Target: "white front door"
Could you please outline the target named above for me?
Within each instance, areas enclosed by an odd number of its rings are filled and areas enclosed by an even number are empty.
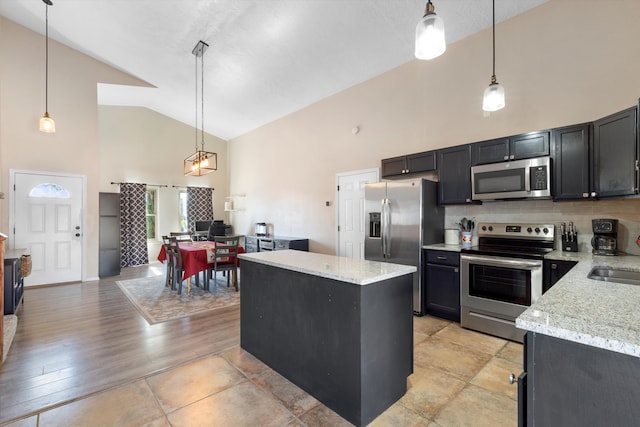
[[[372,169],[373,170],[360,171],[338,174],[337,178],[338,192],[338,246],[337,255],[357,259],[364,259],[364,242],[366,227],[364,212],[365,201],[364,196],[364,184],[378,182],[378,169]]]
[[[27,171],[13,173],[14,192],[13,201],[14,248],[26,248],[32,259],[32,274],[25,279],[25,286],[78,281],[82,280],[82,239],[84,184],[84,178],[80,176],[56,175]]]

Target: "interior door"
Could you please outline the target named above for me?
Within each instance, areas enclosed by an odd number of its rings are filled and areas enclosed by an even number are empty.
[[[358,259],[364,259],[365,225],[364,211],[365,207],[365,193],[364,188],[367,183],[378,182],[378,174],[377,170],[370,170],[357,172],[341,174],[337,176],[338,192],[338,247],[337,254],[340,256]]]
[[[15,172],[13,176],[14,186],[13,206],[14,248],[26,248],[32,259],[32,274],[25,279],[25,286],[78,281],[82,280],[82,228],[83,223],[82,212],[84,193],[84,180],[81,176],[51,175],[35,172]]]

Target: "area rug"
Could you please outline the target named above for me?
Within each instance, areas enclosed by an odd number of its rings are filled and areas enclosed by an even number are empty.
[[[240,304],[240,292],[236,292],[234,288],[226,286],[226,279],[215,285],[212,280],[210,284],[211,292],[192,285],[190,295],[186,296],[186,283],[183,284],[183,290],[181,295],[165,286],[165,279],[164,275],[119,281],[116,283],[150,325],[175,319],[186,317]]]
[[[3,350],[2,361],[6,360],[8,352],[14,338],[16,331],[17,327],[18,319],[16,315],[4,315],[3,320]]]

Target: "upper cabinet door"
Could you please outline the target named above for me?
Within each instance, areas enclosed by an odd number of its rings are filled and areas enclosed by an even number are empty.
[[[407,156],[407,168],[410,173],[419,173],[435,171],[436,169],[436,151],[429,151],[410,155]]]
[[[382,169],[381,174],[383,178],[395,176],[405,174],[407,169],[406,162],[406,156],[394,157],[396,158],[383,159],[381,163]]]
[[[554,129],[551,132],[553,144],[553,160],[554,200],[561,200],[590,198],[590,169],[589,150],[592,131],[591,123],[577,125]]]
[[[438,205],[471,203],[471,176],[470,172],[471,154],[471,145],[464,145],[438,150],[438,160],[437,160],[439,171],[438,198]]]
[[[541,131],[537,132],[532,132],[515,136],[509,137],[509,160],[514,160],[549,156],[550,152],[550,137],[548,131]]]
[[[593,181],[592,185],[594,197],[614,197],[638,194],[637,172],[638,160],[637,155],[638,151],[636,134],[637,118],[637,107],[633,107],[612,115],[605,117],[594,122],[593,165]]]
[[[472,165],[477,165],[507,161],[509,160],[509,137],[495,139],[479,142],[472,144]]]

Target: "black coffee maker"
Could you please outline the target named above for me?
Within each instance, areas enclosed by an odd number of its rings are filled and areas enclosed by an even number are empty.
[[[593,219],[592,222],[593,236],[591,243],[593,248],[592,253],[595,255],[617,255],[617,235],[618,219]]]

